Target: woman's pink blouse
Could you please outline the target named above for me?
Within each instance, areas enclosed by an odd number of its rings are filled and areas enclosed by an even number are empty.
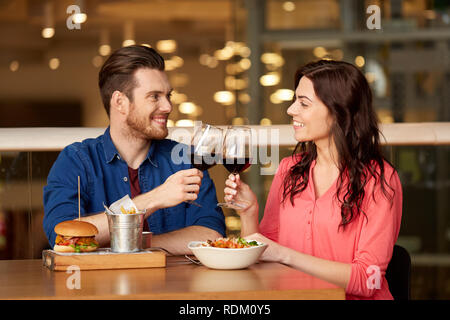
[[[351,264],[351,276],[346,289],[346,299],[393,299],[386,280],[384,276],[393,251],[393,247],[397,239],[401,223],[402,207],[402,190],[399,178],[395,170],[385,161],[385,178],[394,191],[392,202],[384,195],[379,184],[375,185],[373,177],[367,184],[365,188],[365,198],[362,204],[362,209],[366,215],[360,214],[346,226],[345,230],[338,228],[341,221],[341,208],[335,196],[337,188],[336,181],[320,198],[316,199],[312,173],[316,161],[312,162],[309,173],[309,181],[306,189],[295,197],[293,207],[289,198],[282,204],[283,181],[285,175],[295,163],[293,157],[287,157],[282,160],[272,183],[265,209],[264,216],[259,226],[260,233],[282,245],[306,254],[329,260]],[[372,191],[375,186],[374,198]],[[392,195],[389,188],[386,189]]]

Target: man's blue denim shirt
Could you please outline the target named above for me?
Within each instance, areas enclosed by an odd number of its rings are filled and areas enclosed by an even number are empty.
[[[53,228],[62,221],[77,219],[78,215],[78,176],[80,176],[81,212],[82,216],[104,212],[103,202],[108,206],[127,194],[131,195],[127,164],[120,156],[111,139],[109,126],[104,134],[94,139],[87,139],[81,142],[73,143],[62,150],[49,173],[43,197],[45,215],[43,221],[43,227],[51,247],[55,244],[56,235]],[[217,198],[214,184],[207,171],[204,171],[200,190],[196,202],[202,205],[202,208],[183,202],[176,206],[155,211],[147,220],[151,231],[156,235],[195,225],[207,227],[217,231],[225,237],[225,219],[222,211],[217,205]],[[139,182],[142,193],[148,192],[164,183],[169,176],[178,171],[191,168],[191,164],[187,163],[176,164],[171,158],[172,149],[176,146],[182,147],[179,153],[182,157],[187,147],[169,139],[152,141],[147,157],[140,166],[138,170]]]

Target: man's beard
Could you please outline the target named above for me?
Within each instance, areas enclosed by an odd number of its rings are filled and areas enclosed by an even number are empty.
[[[130,130],[129,130],[131,135],[136,138],[150,140],[159,140],[163,139],[168,136],[168,131],[167,127],[151,127],[151,121],[149,118],[150,123],[149,125],[144,117],[139,117],[136,113],[133,106],[130,113],[127,118],[126,122]]]

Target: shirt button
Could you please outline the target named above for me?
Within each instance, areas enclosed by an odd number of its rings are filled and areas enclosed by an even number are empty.
[[[308,221],[309,226],[310,225],[310,221]]]
[[[127,182],[128,180],[127,176],[126,178],[125,176],[123,179],[124,182]]]
[[[122,158],[118,155],[117,154],[117,159],[120,160]]]

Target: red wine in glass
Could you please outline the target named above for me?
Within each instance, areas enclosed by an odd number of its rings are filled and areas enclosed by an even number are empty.
[[[201,171],[207,170],[216,164],[216,152],[219,156],[222,148],[223,134],[222,129],[208,124],[202,124],[199,126],[195,126],[191,142],[191,149],[190,153],[191,163],[193,167]],[[188,203],[201,207],[202,206],[194,201],[188,201]]]
[[[252,160],[248,157],[244,157],[246,158],[224,158],[223,160],[223,164],[228,171],[233,174],[237,174],[242,172],[246,170],[251,165],[250,161]]]
[[[193,167],[198,169],[201,171],[207,170],[212,167],[216,165],[216,162],[214,161],[215,157],[216,156],[214,152],[209,155],[203,155],[195,154],[193,151],[191,154],[191,163]]]
[[[252,133],[251,128],[240,126],[231,126],[227,128],[225,136],[222,153],[223,157],[222,162],[224,166],[231,174],[235,175],[247,169],[251,165],[252,153]],[[235,200],[230,202],[218,203],[218,206],[235,209],[240,208],[242,209],[248,206],[248,204],[238,203]]]

